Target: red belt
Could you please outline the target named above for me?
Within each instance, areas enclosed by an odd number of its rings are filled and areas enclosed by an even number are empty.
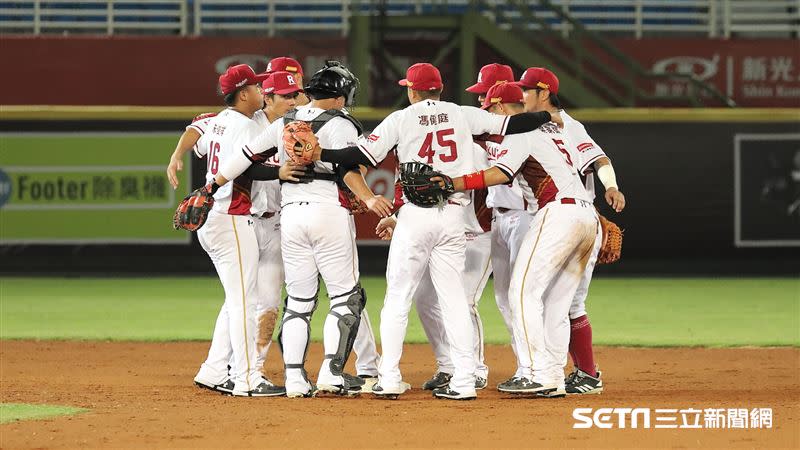
[[[561,200],[560,198],[560,203],[565,204],[579,204],[582,206],[588,206],[589,202],[588,202],[584,200],[577,200],[574,198],[562,198]]]

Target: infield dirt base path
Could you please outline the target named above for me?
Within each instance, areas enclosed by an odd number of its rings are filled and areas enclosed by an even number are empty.
[[[563,399],[523,399],[500,394],[493,387],[513,372],[513,355],[508,347],[490,346],[486,351],[491,386],[471,402],[437,400],[418,388],[433,372],[432,355],[427,345],[406,345],[402,367],[404,376],[415,388],[396,401],[374,399],[369,393],[353,399],[230,398],[196,388],[191,381],[207,350],[208,343],[140,343],[0,341],[0,401],[78,406],[91,409],[84,414],[0,425],[0,444],[3,448],[124,447],[285,447],[373,448],[378,447],[492,447],[593,447],[608,448],[635,447],[800,448],[800,348],[740,349],[674,349],[598,348],[596,357],[604,370],[605,391],[602,395],[570,397]],[[773,429],[573,429],[572,410],[576,408],[627,407],[687,409],[726,408],[773,408]],[[274,345],[269,359],[273,380],[282,380],[279,349]],[[315,376],[321,356],[321,345],[313,345],[307,366]]]

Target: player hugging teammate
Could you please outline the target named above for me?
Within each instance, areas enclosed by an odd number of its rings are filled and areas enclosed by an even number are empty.
[[[179,142],[167,172],[173,185],[183,152],[195,142],[198,156],[208,144],[207,185],[186,197],[175,214],[175,227],[198,231],[198,237],[214,263],[226,292],[209,354],[195,380],[198,385],[233,395],[306,397],[327,394],[350,396],[369,391],[379,398],[397,398],[411,387],[403,381],[399,366],[410,307],[414,298],[438,361],[437,374],[424,385],[439,399],[470,400],[487,384],[488,369],[483,362],[483,334],[477,307],[493,263],[496,301],[511,334],[517,365],[514,377],[497,385],[502,392],[550,397],[601,392],[603,385],[593,360],[590,328],[584,305],[594,264],[618,259],[621,240],[618,227],[600,218],[592,205],[595,174],[606,188],[605,199],[618,213],[626,206],[609,159],[579,123],[559,108],[557,77],[545,69],[530,67],[516,83],[509,66],[485,65],[470,92],[478,93],[482,109],[440,101],[443,84],[438,68],[426,63],[414,64],[399,83],[407,89],[410,106],[391,114],[366,138],[359,123],[343,109],[353,103],[358,81],[341,63],[329,62],[303,87],[301,66],[288,58],[277,58],[275,71],[264,84],[265,110],[257,83],[266,78],[246,66],[231,67],[219,80],[229,108],[190,127]],[[387,269],[387,289],[381,314],[382,355],[379,365],[370,323],[365,315],[366,292],[360,287],[353,212],[368,210],[383,218],[377,232],[391,241]],[[316,308],[320,277],[325,283],[332,303],[323,330],[325,355],[315,385],[304,371],[312,315]],[[284,268],[287,295],[279,340],[283,352],[286,388],[275,386],[265,375],[263,364],[277,311],[276,294]],[[393,210],[389,200],[373,194],[364,180],[365,167],[376,166],[392,150],[398,155],[401,192]],[[275,233],[258,240],[252,220],[276,218]],[[355,345],[359,378],[342,372]],[[476,219],[487,207],[493,216],[491,232]],[[571,353],[576,370],[564,379],[566,353]],[[303,91],[312,100],[308,106],[292,109]],[[258,269],[260,262],[282,261],[274,268]]]

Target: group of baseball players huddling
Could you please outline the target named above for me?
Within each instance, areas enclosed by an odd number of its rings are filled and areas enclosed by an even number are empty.
[[[227,110],[196,117],[181,137],[166,172],[175,189],[185,154],[191,150],[207,160],[206,185],[188,195],[175,212],[174,227],[194,231],[216,268],[225,292],[208,354],[194,380],[198,386],[234,396],[286,396],[291,398],[368,393],[393,400],[411,388],[402,378],[399,366],[412,301],[415,305],[436,357],[437,371],[422,387],[438,398],[468,400],[487,385],[489,370],[484,361],[483,329],[477,306],[492,271],[497,305],[509,331],[517,365],[514,375],[496,386],[500,392],[548,397],[602,392],[604,386],[593,359],[591,327],[584,306],[593,269],[608,235],[593,204],[595,175],[605,188],[604,200],[618,213],[626,206],[609,159],[580,124],[559,107],[559,79],[547,68],[529,67],[517,82],[509,65],[484,65],[469,92],[477,94],[481,108],[440,101],[443,85],[439,69],[428,63],[413,64],[399,84],[407,89],[410,106],[390,114],[370,133],[363,134],[362,125],[345,110],[353,103],[359,80],[343,65],[330,60],[304,84],[302,67],[291,57],[274,58],[262,75],[246,65],[231,66],[218,80]],[[361,285],[353,214],[370,212],[382,217],[375,231],[380,239],[391,240],[386,273],[387,286],[380,321],[382,352],[379,356]],[[321,278],[331,301],[323,330],[324,357],[315,383],[309,380],[305,365],[310,336],[310,320],[317,306]],[[378,164],[394,151],[399,163],[394,202],[373,193],[364,178],[367,168]],[[286,290],[278,337],[285,368],[285,386],[277,386],[266,377],[265,362],[279,314],[283,282]],[[356,376],[343,372],[351,351],[355,351]],[[570,353],[576,369],[565,378],[563,371]]]

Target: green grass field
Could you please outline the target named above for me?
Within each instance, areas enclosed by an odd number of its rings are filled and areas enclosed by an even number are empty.
[[[593,326],[595,342],[601,345],[663,346],[800,346],[800,279],[735,279],[601,278],[593,281],[587,306]],[[161,341],[210,339],[216,316],[222,301],[222,289],[216,277],[132,279],[53,278],[0,278],[0,339],[80,339]],[[480,307],[487,343],[507,343],[508,336],[494,302],[491,281],[484,293]],[[369,296],[368,309],[377,333],[385,282],[382,278],[370,277],[362,280]],[[415,313],[410,321],[407,342],[425,342],[425,337]],[[319,339],[325,308],[321,307],[315,315],[312,327],[313,338]]]
[[[76,414],[87,411],[87,409],[53,405],[38,405],[28,404],[2,403],[0,406],[0,424],[23,420],[43,419],[56,416]]]

